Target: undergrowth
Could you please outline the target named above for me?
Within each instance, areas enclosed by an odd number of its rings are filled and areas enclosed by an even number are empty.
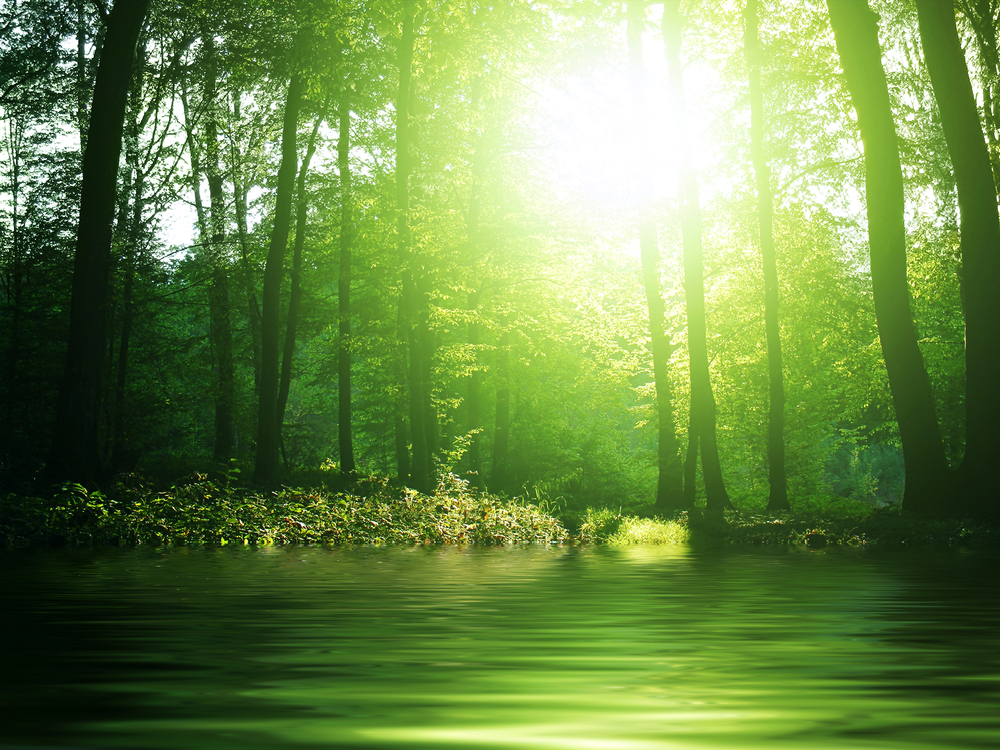
[[[21,546],[38,543],[71,544],[163,545],[196,543],[274,545],[285,544],[493,544],[550,543],[566,541],[568,535],[558,520],[535,505],[517,499],[507,500],[471,491],[466,481],[452,474],[443,475],[433,496],[390,485],[388,480],[372,477],[360,479],[343,491],[285,488],[264,494],[235,484],[231,475],[212,481],[205,474],[195,473],[186,480],[159,491],[148,486],[139,475],[122,476],[106,494],[75,484],[65,484],[49,497],[9,494],[0,499],[0,546]]]

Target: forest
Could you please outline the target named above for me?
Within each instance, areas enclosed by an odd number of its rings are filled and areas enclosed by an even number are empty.
[[[427,496],[445,480],[480,493],[567,508],[626,507],[664,515],[700,506],[710,513],[820,508],[844,500],[935,516],[992,516],[1000,512],[1000,233],[1000,0],[302,0],[0,0],[0,459],[3,493],[69,481],[92,491],[127,473],[214,472],[267,490],[336,478],[377,477]]]

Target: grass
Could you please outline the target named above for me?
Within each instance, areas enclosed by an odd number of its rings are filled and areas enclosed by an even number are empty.
[[[588,509],[580,526],[579,537],[582,542],[615,545],[643,544],[744,545],[804,545],[815,547],[834,545],[866,546],[879,545],[905,545],[1000,546],[1000,526],[995,522],[964,519],[936,519],[916,517],[902,512],[898,507],[871,507],[832,503],[825,509],[810,508],[798,513],[769,514],[762,512],[726,512],[722,518],[708,518],[700,509],[676,514],[669,518],[629,515],[608,508]]]

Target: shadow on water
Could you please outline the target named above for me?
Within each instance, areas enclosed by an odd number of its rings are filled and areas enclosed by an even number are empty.
[[[1000,737],[1000,594],[996,574],[1000,560],[994,552],[824,549],[694,550],[683,547],[638,547],[626,549],[320,548],[15,551],[2,553],[3,648],[0,694],[0,746],[9,747],[207,748],[320,747],[355,748],[596,748],[648,749],[773,747],[806,748],[995,748]]]

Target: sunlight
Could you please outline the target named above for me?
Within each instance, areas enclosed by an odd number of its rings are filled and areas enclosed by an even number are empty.
[[[659,200],[674,195],[676,190],[678,154],[670,147],[672,140],[663,103],[659,97],[651,97],[650,107],[654,124],[648,131],[651,135],[645,143],[633,115],[633,101],[630,77],[623,67],[602,69],[571,78],[563,87],[552,89],[546,96],[552,136],[548,146],[557,180],[572,195],[585,202],[588,207],[606,210],[619,210],[636,206],[641,200],[640,174],[645,171],[652,175],[654,197]],[[657,128],[654,123],[663,123],[665,127]]]
[[[572,76],[561,85],[546,91],[544,115],[548,135],[547,149],[556,181],[569,196],[583,203],[588,210],[615,211],[638,209],[642,201],[643,179],[651,179],[652,199],[659,205],[676,199],[683,155],[677,119],[669,99],[666,64],[658,20],[653,18],[643,39],[648,119],[644,127],[636,118],[632,84],[624,48],[618,66],[595,67]],[[708,139],[717,128],[709,113],[729,106],[732,93],[721,88],[715,72],[703,62],[685,63],[684,76],[690,155],[705,197],[732,192],[736,182],[746,179],[744,173],[721,173],[712,167],[719,163],[733,144],[720,144]]]

